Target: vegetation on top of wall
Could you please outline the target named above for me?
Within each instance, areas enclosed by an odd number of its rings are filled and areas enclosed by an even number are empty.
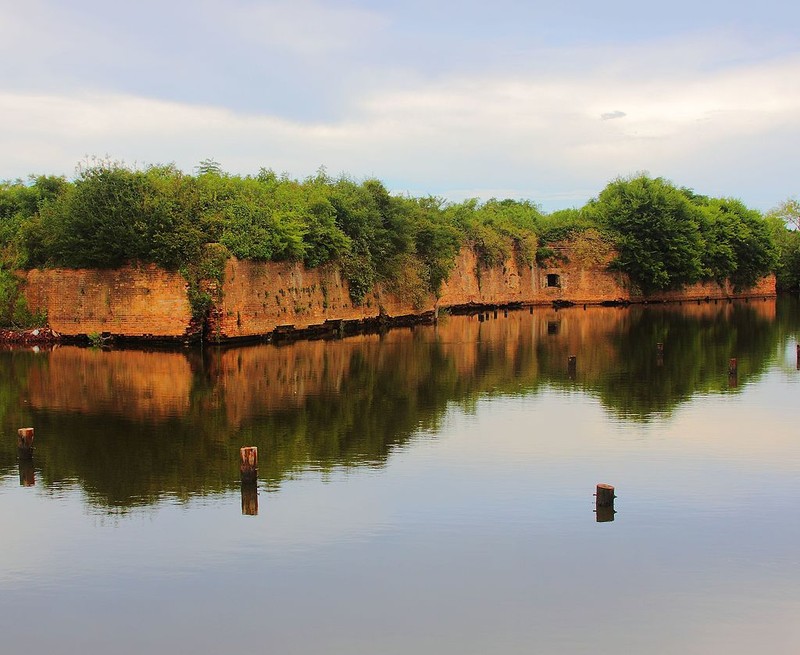
[[[199,281],[220,276],[226,256],[263,261],[298,261],[311,268],[332,262],[341,266],[355,303],[362,303],[377,281],[418,300],[441,289],[464,245],[476,250],[481,268],[499,265],[513,257],[521,265],[558,263],[557,243],[584,234],[590,243],[610,242],[618,253],[613,264],[646,293],[673,288],[702,279],[728,279],[743,288],[774,268],[787,286],[800,282],[800,243],[787,231],[777,214],[766,219],[737,200],[705,197],[661,179],[642,175],[614,180],[587,206],[544,214],[532,201],[502,200],[448,202],[440,198],[392,195],[376,178],[358,182],[346,176],[332,177],[323,170],[301,181],[263,169],[256,175],[241,176],[224,173],[218,163],[207,160],[191,176],[170,165],[134,169],[110,161],[95,161],[81,168],[73,181],[47,175],[0,183],[0,261],[7,268],[60,267],[114,268],[131,261],[150,262],[185,273],[200,312],[208,301]]]
[[[776,248],[778,262],[776,269],[777,285],[780,290],[800,292],[800,202],[795,198],[789,198],[766,214],[766,222]]]
[[[46,316],[30,311],[24,296],[21,292],[21,283],[12,271],[0,265],[0,327],[19,329],[43,325],[46,321]]]
[[[738,289],[752,286],[758,278],[772,271],[778,262],[772,235],[760,212],[746,208],[739,200],[711,198],[699,195],[688,189],[677,188],[665,179],[640,176],[615,179],[583,209],[583,215],[608,233],[618,252],[614,266],[628,274],[632,281],[646,294],[661,290],[678,289],[685,285],[702,280],[731,280]]]

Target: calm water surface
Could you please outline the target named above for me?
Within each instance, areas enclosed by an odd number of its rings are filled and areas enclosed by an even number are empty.
[[[332,341],[178,352],[108,351],[61,347],[50,352],[0,351],[0,640],[3,652],[107,654],[178,653],[472,654],[501,653],[795,654],[800,650],[800,434],[800,373],[796,356],[800,308],[795,298],[770,301],[654,307],[513,311],[480,323],[476,317],[447,317],[440,325]],[[243,495],[238,482],[238,448],[256,444],[261,461],[258,497]],[[600,481],[617,487],[615,520],[597,523],[592,493]],[[33,467],[16,462],[16,428],[37,427]],[[738,378],[727,376],[730,357],[739,359]]]

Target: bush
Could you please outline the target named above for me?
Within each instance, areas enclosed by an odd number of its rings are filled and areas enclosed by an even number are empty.
[[[682,192],[661,178],[652,179],[645,176],[615,179],[586,207],[587,216],[611,235],[618,252],[615,266],[629,275],[632,281],[646,294],[660,290],[675,289],[701,279],[705,272],[702,259],[704,246],[700,231],[701,212]]]

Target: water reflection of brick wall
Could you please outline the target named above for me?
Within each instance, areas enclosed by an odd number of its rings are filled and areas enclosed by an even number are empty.
[[[411,390],[428,381],[452,376],[454,386],[474,390],[491,388],[522,377],[529,381],[538,378],[543,358],[546,369],[562,367],[569,354],[582,353],[582,368],[597,370],[608,365],[615,355],[608,338],[626,319],[626,310],[614,308],[593,308],[588,314],[577,308],[559,311],[541,307],[531,317],[527,310],[503,312],[481,323],[476,316],[459,316],[443,319],[438,326],[397,329],[382,335],[360,335],[337,341],[296,342],[279,346],[263,345],[224,350],[209,355],[210,378],[223,403],[228,423],[238,426],[272,412],[300,408],[313,396],[335,395],[342,392],[352,376],[369,375],[377,379],[397,376],[400,388]],[[549,327],[555,323],[560,327],[555,333],[549,333]]]
[[[114,414],[144,421],[159,421],[176,416],[219,417],[229,426],[238,428],[275,412],[302,412],[309,402],[352,403],[357,410],[387,392],[422,400],[441,394],[455,400],[472,394],[568,379],[568,357],[577,356],[577,383],[586,386],[598,385],[602,378],[636,366],[656,365],[656,342],[666,342],[667,364],[679,357],[690,362],[716,357],[726,365],[729,350],[727,320],[751,326],[754,336],[775,320],[775,300],[752,299],[749,303],[705,302],[670,305],[555,309],[546,307],[488,314],[482,322],[477,316],[443,317],[437,326],[395,329],[381,335],[360,335],[332,341],[303,341],[278,345],[267,344],[207,351],[203,357],[197,354],[120,351],[107,352],[69,347],[58,348],[48,355],[47,365],[30,367],[26,392],[32,408],[89,414]],[[749,345],[739,343],[737,353],[743,357]],[[682,319],[680,323],[670,319],[671,313]]]
[[[181,353],[151,353],[136,351],[104,351],[73,347],[60,347],[48,354],[48,366],[32,367],[29,375],[27,391],[32,408],[93,414],[115,414],[136,420],[157,421],[186,414],[189,408],[192,375],[188,359]]]
[[[351,355],[354,348],[362,348],[377,336],[355,336],[344,342],[325,342],[317,341],[293,343],[280,346],[249,346],[214,352],[208,356],[212,383],[224,402],[225,414],[230,424],[237,425],[254,417],[274,411],[301,407],[309,396],[338,392],[349,369]]]

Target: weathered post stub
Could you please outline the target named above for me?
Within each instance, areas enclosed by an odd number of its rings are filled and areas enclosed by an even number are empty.
[[[595,493],[596,503],[595,511],[596,517],[596,522],[606,522],[613,521],[615,513],[614,506],[614,499],[616,498],[614,486],[607,484],[597,484]]]
[[[33,452],[34,428],[30,427],[18,429],[17,445],[18,447],[18,455],[20,460],[32,460]]]
[[[257,483],[258,469],[258,458],[257,447],[242,447],[240,450],[240,474],[242,483],[253,485]]]

